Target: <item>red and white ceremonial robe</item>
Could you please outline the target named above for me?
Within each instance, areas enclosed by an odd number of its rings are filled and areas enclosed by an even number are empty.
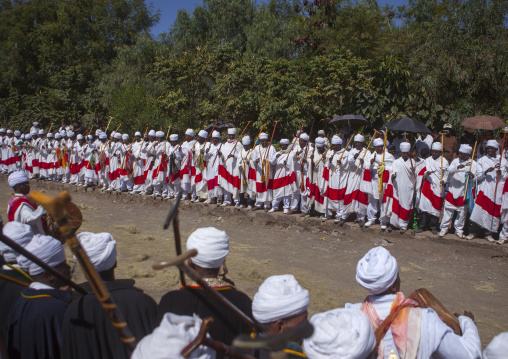
[[[436,159],[429,157],[425,160],[425,165],[424,172],[430,172],[430,174],[422,184],[421,195],[419,203],[419,210],[427,213],[438,218],[440,215],[441,209],[443,205],[445,188],[444,184],[447,180],[447,169],[449,165],[448,161],[443,158],[442,161],[443,184],[441,187],[441,156]]]
[[[363,166],[360,162],[365,153],[365,159],[369,159],[370,152],[364,148],[360,151],[355,148],[348,153],[349,174],[344,201],[344,206],[341,218],[345,219],[352,213],[356,213],[358,221],[364,221],[367,212],[368,200],[368,192],[366,192],[367,188],[362,182],[371,182],[370,171],[366,160],[364,160]],[[355,154],[358,154],[357,158],[355,160]],[[354,174],[356,170],[356,176]]]
[[[298,202],[300,206],[299,210],[303,213],[308,213],[307,198],[310,193],[310,190],[307,186],[307,178],[309,167],[309,162],[314,150],[312,144],[308,143],[302,148],[298,142],[292,151],[294,153],[293,160],[293,166],[295,174],[296,184],[296,190],[293,195],[290,208],[293,212],[298,210]]]
[[[152,191],[153,187],[153,172],[155,168],[154,163],[155,165],[155,148],[158,142],[152,141],[147,144],[147,146],[141,151],[146,153],[146,160],[145,165],[143,169],[144,185],[142,193],[148,193]]]
[[[276,154],[276,160],[273,173],[273,194],[272,207],[277,211],[281,201],[283,202],[283,210],[290,210],[291,196],[297,189],[296,182],[296,178],[293,165],[293,158],[294,154],[290,149],[278,151]]]
[[[327,202],[327,217],[331,217],[332,211],[336,211],[336,218],[341,218],[345,194],[349,172],[348,169],[349,165],[347,160],[348,158],[348,151],[342,149],[339,151],[333,152],[331,156],[331,161],[328,166],[329,172],[328,188],[326,192]]]
[[[367,220],[374,222],[376,219],[377,213],[380,209],[383,203],[383,195],[386,189],[389,176],[392,169],[392,164],[395,159],[392,155],[385,150],[384,159],[384,169],[383,176],[385,177],[386,181],[383,181],[383,186],[381,196],[379,192],[378,171],[378,167],[383,160],[383,153],[379,154],[376,152],[372,152],[368,160],[371,180],[369,193],[367,213]],[[368,177],[365,174],[364,179]]]
[[[82,182],[82,177],[80,180],[80,176],[82,165],[82,147],[76,140],[69,148],[68,152],[69,154],[69,161],[68,166],[69,164],[70,179],[69,184],[77,184]]]
[[[208,194],[209,200],[222,196],[223,192],[219,184],[219,170],[220,160],[217,156],[222,147],[222,143],[212,144],[214,143],[210,143],[206,146],[204,158],[207,163],[206,177],[208,190]]]
[[[41,217],[46,213],[41,206],[38,207],[29,201],[28,196],[16,193],[9,201],[7,212],[9,222],[14,221],[21,223],[31,225],[34,234],[46,234],[44,221]]]
[[[393,181],[393,195],[391,199],[392,204],[391,209],[390,224],[396,228],[407,229],[413,210],[413,198],[415,194],[416,184],[415,164],[413,160],[409,158],[406,162],[402,157],[393,162],[392,167],[392,172],[396,175]]]
[[[499,182],[496,189],[497,168],[485,174],[486,170],[499,164],[501,156],[491,157],[487,155],[482,157],[477,161],[482,170],[482,174],[477,177],[478,185],[478,189],[474,208],[472,213],[470,219],[481,227],[490,232],[497,232],[500,223],[501,211],[504,187],[504,183],[508,175],[506,166],[501,166],[501,175],[499,178]]]
[[[195,173],[194,163],[193,159],[195,152],[195,145],[199,142],[194,139],[190,141],[184,141],[181,147],[181,150],[184,155],[181,160],[180,174],[179,174],[181,182],[180,183],[181,188],[183,191],[183,196],[187,196],[188,193],[193,193],[192,182],[193,173]]]
[[[307,205],[309,209],[313,203],[314,205],[314,210],[319,213],[326,214],[328,198],[326,196],[329,180],[329,159],[332,154],[330,151],[320,154],[316,148],[313,152],[311,158],[310,169],[308,173],[308,187],[310,192]],[[312,168],[312,161],[314,164],[314,168]]]
[[[188,154],[187,152],[187,156],[182,149],[182,146],[178,145],[174,146],[169,143],[167,148],[168,160],[168,173],[167,171],[168,192],[167,194],[168,198],[173,198],[178,192],[182,190],[182,177],[188,176],[188,173],[191,169],[190,165],[186,162],[189,160]],[[186,161],[183,164],[182,161]],[[191,177],[185,177],[189,179]],[[185,191],[183,194],[186,195]]]
[[[147,142],[143,141],[134,142],[132,146],[132,156],[133,165],[132,169],[133,189],[134,194],[141,192],[143,190],[145,181],[144,172],[143,171],[147,157],[146,155],[146,151],[142,151],[147,147]]]
[[[255,169],[256,192],[257,192],[255,207],[260,208],[264,205],[264,209],[270,208],[273,197],[273,167],[276,162],[276,151],[274,147],[270,145],[265,148],[263,148],[261,144],[254,148],[250,161],[250,166]]]
[[[204,153],[201,153],[201,150],[206,151],[207,142],[203,142],[203,144],[196,142],[193,155],[192,162],[191,185],[196,196],[202,199],[206,199],[208,196],[208,191],[206,177],[206,167],[207,163],[205,159]]]
[[[152,174],[152,183],[155,196],[156,195],[167,195],[168,190],[167,181],[167,173],[168,167],[167,158],[168,142],[164,141],[159,141],[154,147],[154,164]]]
[[[230,204],[234,201],[237,205],[239,202],[239,197],[241,186],[241,182],[239,168],[239,164],[241,152],[243,149],[243,145],[237,140],[232,140],[228,139],[226,143],[224,143],[221,150],[224,160],[219,165],[219,184],[222,188],[224,193],[224,203]],[[220,157],[218,161],[223,160]]]

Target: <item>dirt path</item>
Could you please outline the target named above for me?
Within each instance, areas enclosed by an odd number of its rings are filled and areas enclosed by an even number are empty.
[[[475,315],[484,347],[499,332],[508,331],[508,246],[492,245],[483,240],[467,241],[455,239],[451,234],[444,239],[430,238],[428,232],[417,236],[381,233],[378,226],[362,230],[352,223],[341,227],[330,222],[323,224],[315,219],[305,220],[298,217],[236,210],[231,207],[219,208],[185,201],[181,205],[180,219],[183,242],[195,228],[213,226],[226,231],[230,237],[230,253],[227,258],[228,275],[240,289],[252,297],[263,280],[270,275],[292,273],[311,294],[310,314],[342,306],[347,302],[360,302],[368,293],[355,282],[356,263],[369,249],[377,245],[384,245],[397,258],[402,280],[402,291],[408,295],[417,288],[426,287],[451,311],[471,310]],[[133,277],[138,285],[158,301],[164,293],[179,286],[177,270],[169,269],[158,272],[151,269],[153,263],[175,257],[172,231],[163,231],[162,224],[171,203],[138,196],[106,194],[97,191],[85,193],[84,190],[60,184],[32,182],[31,189],[56,194],[65,188],[70,192],[74,202],[81,208],[85,220],[80,230],[96,232],[106,231],[112,233],[118,244],[118,257],[117,278]],[[0,200],[4,205],[0,214],[6,219],[6,205],[12,193],[6,182],[6,176],[0,176]],[[76,271],[76,281],[83,281],[79,267]],[[70,262],[75,262],[69,253]]]

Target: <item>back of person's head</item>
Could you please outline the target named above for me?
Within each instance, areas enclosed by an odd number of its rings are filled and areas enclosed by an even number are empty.
[[[371,249],[367,253],[357,264],[356,277],[357,282],[364,288],[374,295],[380,294],[385,292],[395,283],[398,277],[398,268],[396,259],[391,255],[389,251],[380,246]]]
[[[188,237],[186,245],[187,250],[196,249],[198,253],[196,256],[191,259],[193,264],[199,267],[207,269],[217,269],[221,267],[229,251],[229,238],[225,232],[212,227],[207,227],[205,228],[200,228],[196,230]]]
[[[110,233],[103,232],[103,233],[82,232],[77,235],[77,238],[93,264],[97,272],[104,272],[113,269],[115,266],[117,257],[116,242]]]
[[[12,221],[5,224],[3,228],[3,234],[23,247],[24,247],[33,239],[34,233],[31,226],[27,224],[23,224],[15,221]],[[11,248],[2,242],[0,242],[0,252],[3,256],[5,261],[8,263],[17,263],[15,258],[19,256],[19,254]]]

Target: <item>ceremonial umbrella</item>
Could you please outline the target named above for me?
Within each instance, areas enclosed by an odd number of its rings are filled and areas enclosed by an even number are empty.
[[[337,116],[328,123],[333,124],[331,123],[339,125],[343,124],[343,125],[347,124],[348,126],[355,125],[360,126],[368,124],[368,122],[363,116],[357,115],[353,115],[349,115]]]
[[[421,122],[417,120],[409,118],[398,118],[400,119],[395,119],[387,123],[384,127],[389,130],[394,131],[399,131],[417,133],[426,133],[431,134],[432,132]]]
[[[481,115],[469,118],[468,118],[460,123],[463,127],[475,129],[480,130],[495,130],[502,127],[506,126],[505,122],[499,117]]]
[[[220,132],[228,129],[229,128],[233,128],[235,127],[232,123],[228,122],[218,121],[220,122],[210,124],[209,126],[205,128],[205,131],[209,132],[213,129],[218,131]],[[215,129],[214,127],[215,125]]]

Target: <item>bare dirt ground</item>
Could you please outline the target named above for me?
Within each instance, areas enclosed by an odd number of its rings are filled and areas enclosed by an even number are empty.
[[[342,228],[332,222],[322,223],[316,220],[259,211],[253,212],[242,211],[229,207],[225,208],[182,201],[179,214],[183,244],[190,233],[200,227],[213,226],[226,231],[230,237],[230,253],[227,258],[228,277],[236,283],[237,288],[252,297],[263,280],[270,275],[292,273],[302,286],[311,292],[310,314],[342,306],[347,302],[361,302],[368,293],[355,282],[356,263],[367,251],[377,245],[383,245],[397,258],[402,280],[402,290],[407,296],[417,288],[426,287],[451,311],[470,310],[474,313],[484,347],[497,334],[508,329],[508,246],[491,245],[484,240],[464,241],[450,235],[443,239],[434,237],[428,232],[418,235],[381,233],[378,226],[361,230],[356,224],[347,222]],[[180,286],[176,269],[156,271],[150,267],[155,263],[173,258],[175,254],[172,228],[164,232],[162,224],[172,203],[139,196],[108,194],[97,191],[86,192],[69,185],[31,182],[31,189],[54,195],[66,189],[83,213],[84,221],[80,231],[111,232],[117,242],[119,255],[117,271],[117,278],[135,278],[137,285],[158,301],[163,294]],[[4,204],[0,213],[5,220],[7,203],[13,191],[8,185],[3,174],[0,178],[0,201]],[[78,267],[75,274],[75,282],[85,281]],[[71,263],[75,263],[69,250],[68,258]]]

